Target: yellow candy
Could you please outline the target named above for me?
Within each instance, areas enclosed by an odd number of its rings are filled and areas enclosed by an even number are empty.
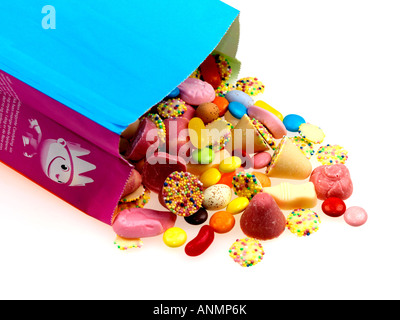
[[[226,210],[227,211],[234,215],[235,214],[237,214],[245,210],[249,203],[249,199],[245,197],[238,197],[230,202],[227,207]]]
[[[219,164],[219,171],[223,173],[227,173],[232,172],[239,168],[240,167],[242,162],[240,158],[236,156],[232,156],[225,159]]]
[[[186,241],[187,240],[187,236],[186,232],[182,229],[178,227],[173,227],[168,229],[164,232],[163,239],[164,243],[168,246],[174,248],[182,246]]]
[[[190,140],[194,147],[198,149],[202,149],[209,145],[210,141],[210,137],[203,121],[203,120],[197,117],[195,117],[190,120],[188,125],[189,133]]]
[[[207,170],[200,176],[200,180],[203,184],[203,188],[207,188],[218,183],[221,178],[221,174],[218,169],[214,168],[211,168]]]
[[[255,105],[268,111],[272,113],[278,117],[282,122],[284,118],[282,114],[278,111],[265,102],[261,100],[260,100],[256,102]]]

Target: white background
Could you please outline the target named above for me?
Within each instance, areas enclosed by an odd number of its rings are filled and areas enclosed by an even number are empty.
[[[278,1],[256,0],[225,1],[241,10],[241,39],[238,57],[243,63],[241,77],[256,76],[265,83],[266,91],[262,98],[284,114],[296,113],[322,128],[327,135],[326,142],[343,145],[349,152],[348,164],[354,184],[354,195],[346,201],[348,206],[357,205],[364,207],[370,213],[367,224],[358,228],[348,226],[342,218],[334,219],[321,214],[322,223],[318,232],[306,238],[298,238],[286,230],[280,238],[264,243],[265,257],[261,263],[251,268],[242,268],[229,258],[227,251],[237,237],[243,237],[238,224],[231,233],[216,236],[215,242],[205,254],[196,258],[188,258],[182,248],[172,249],[165,246],[161,237],[145,239],[144,248],[128,251],[119,251],[113,243],[115,235],[110,227],[78,211],[2,164],[0,168],[0,299],[267,299],[399,299],[400,271],[399,256],[399,144],[398,133],[400,94],[399,2],[386,0],[282,0]],[[198,230],[179,221],[192,239]]]

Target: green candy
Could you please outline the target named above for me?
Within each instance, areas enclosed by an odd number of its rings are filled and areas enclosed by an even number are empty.
[[[210,148],[206,147],[207,148],[199,149],[195,149],[192,154],[192,158],[195,163],[202,164],[207,164],[211,163],[215,159],[215,155],[214,151]]]

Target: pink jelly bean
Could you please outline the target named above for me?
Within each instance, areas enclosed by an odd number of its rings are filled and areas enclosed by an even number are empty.
[[[367,212],[362,208],[357,206],[352,206],[354,207],[349,207],[344,214],[344,218],[345,222],[351,226],[357,227],[362,225],[365,224],[368,218]]]
[[[205,226],[202,226],[197,236],[192,240],[185,246],[185,253],[189,256],[198,256],[205,252],[208,247],[210,246],[214,239],[214,230],[211,226],[207,225],[203,225]]]

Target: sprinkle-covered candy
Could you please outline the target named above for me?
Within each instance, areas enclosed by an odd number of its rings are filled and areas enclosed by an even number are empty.
[[[332,165],[342,163],[340,164],[345,164],[348,158],[348,151],[346,150],[342,147],[338,145],[329,145],[328,143],[328,145],[320,147],[317,152],[317,160],[323,165]]]
[[[244,172],[240,172],[234,176],[232,181],[234,193],[238,196],[241,197],[245,197],[251,200],[257,193],[262,191],[262,187],[261,183],[257,180],[256,176],[252,174]]]
[[[178,98],[172,98],[174,99],[169,99],[162,102],[158,104],[157,108],[159,115],[165,119],[173,117],[177,117],[181,116],[186,112],[187,108],[186,104],[182,99]]]
[[[167,208],[173,213],[180,216],[189,216],[197,212],[200,208],[204,199],[203,186],[196,176],[188,172],[183,172],[175,171],[167,177],[161,192],[161,196]]]
[[[287,222],[286,224],[288,229],[293,233],[300,237],[307,236],[319,230],[320,219],[317,213],[309,209],[296,209],[289,214],[287,218]]]
[[[255,239],[251,238],[246,238],[242,239],[237,239],[229,249],[229,256],[238,264],[243,267],[248,267],[253,266],[260,262],[263,258],[265,253],[261,242]]]

